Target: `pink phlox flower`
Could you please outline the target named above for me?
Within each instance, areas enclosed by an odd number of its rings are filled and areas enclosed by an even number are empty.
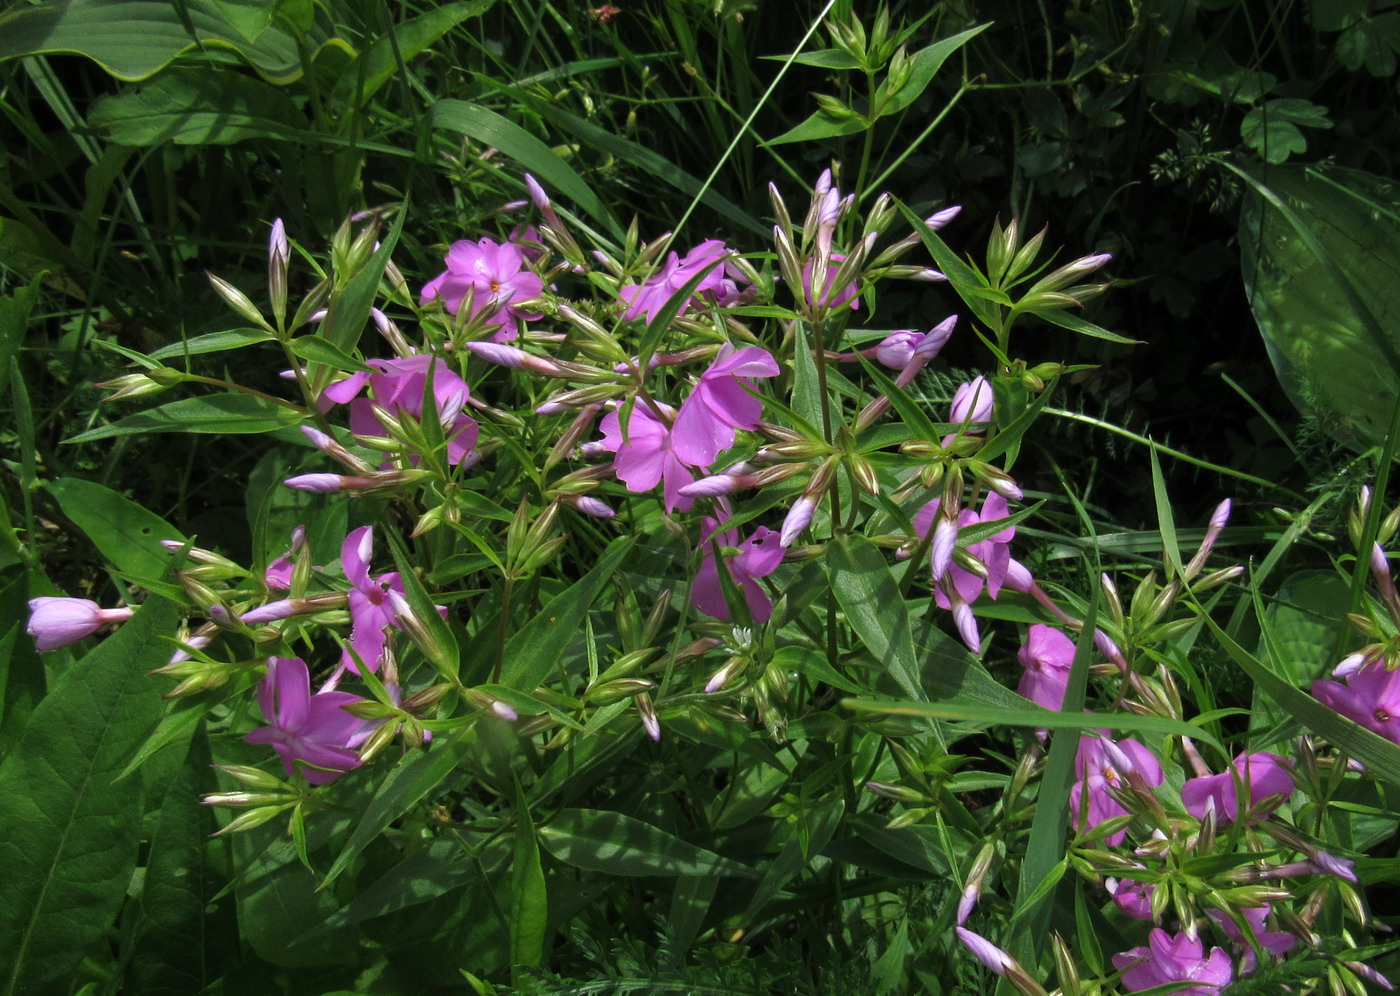
[[[336,404],[350,403],[350,429],[359,435],[384,436],[388,431],[373,410],[376,404],[391,415],[405,414],[419,420],[423,418],[423,396],[430,369],[433,373],[432,389],[447,446],[449,464],[457,465],[468,459],[475,447],[478,436],[478,424],[462,412],[471,395],[465,382],[439,359],[427,353],[413,356],[389,360],[373,359],[365,361],[378,372],[372,373],[357,372],[325,389],[322,397]],[[367,384],[373,400],[358,397]]]
[[[1388,670],[1383,658],[1375,658],[1348,676],[1346,686],[1330,680],[1316,680],[1312,687],[1313,696],[1335,711],[1388,740],[1400,745],[1400,670]]]
[[[647,403],[637,399],[632,406],[625,442],[618,412],[609,413],[601,420],[600,427],[604,434],[601,445],[604,450],[615,453],[614,471],[630,492],[647,492],[662,482],[665,507],[668,513],[674,510],[689,511],[695,499],[680,494],[680,490],[693,482],[694,478],[673,448],[671,429],[658,419]],[[663,414],[670,415],[674,412],[667,406],[660,405]]]
[[[527,268],[521,247],[509,241],[502,245],[486,237],[474,242],[464,240],[453,243],[446,258],[447,270],[429,282],[420,295],[421,305],[438,298],[450,314],[458,314],[467,295],[471,294],[473,315],[484,315],[487,324],[501,327],[491,338],[495,341],[504,341],[516,338],[522,321],[536,320],[542,316],[538,313],[526,312],[513,302],[537,299],[543,291],[543,282],[540,276]]]
[[[264,581],[269,589],[289,590],[295,566],[294,556],[299,551],[305,540],[305,526],[299,525],[293,529],[291,546],[288,552],[268,564],[264,572]]]
[[[516,246],[525,260],[531,263],[535,263],[545,255],[543,241],[536,226],[532,224],[516,224],[507,237],[508,242]]]
[[[730,611],[724,598],[716,547],[738,548],[737,554],[726,556],[724,562],[732,579],[742,590],[754,623],[766,623],[772,616],[772,602],[756,579],[771,575],[781,564],[785,552],[779,541],[779,532],[759,525],[741,544],[737,529],[722,529],[717,519],[706,516],[702,522],[701,535],[702,561],[692,587],[692,603],[708,615],[722,621],[730,620]]]
[[[748,391],[754,379],[776,377],[780,371],[777,363],[769,352],[759,347],[748,347],[737,350],[725,343],[710,367],[702,374],[695,388],[682,404],[672,429],[672,444],[679,458],[691,466],[709,468],[720,452],[732,446],[738,429],[751,430],[757,427],[762,414],[762,401]]]
[[[950,559],[946,564],[945,580],[936,588],[935,595],[939,608],[952,608],[952,601],[944,586],[950,584],[962,601],[971,605],[985,589],[994,600],[1004,585],[1018,591],[1030,590],[1031,575],[1025,567],[1010,556],[1009,543],[1016,533],[1013,525],[1008,527],[967,547],[966,551],[986,566],[988,575],[985,580]],[[959,513],[957,523],[959,529],[1007,518],[1009,506],[1005,498],[994,492],[989,492],[984,499],[980,514],[964,508]],[[926,537],[933,526],[940,506],[940,499],[933,499],[915,515],[913,522],[918,537]],[[940,559],[939,567],[945,566]]]
[[[1110,789],[1125,788],[1129,777],[1139,777],[1146,786],[1154,787],[1163,783],[1164,773],[1158,761],[1146,747],[1134,740],[1108,741],[1115,748],[1110,752],[1102,736],[1081,736],[1076,762],[1079,781],[1071,787],[1070,806],[1072,824],[1077,831],[1088,831],[1111,818],[1127,815],[1128,810],[1111,794]],[[1124,829],[1106,836],[1104,840],[1110,846],[1118,846],[1127,835]],[[1087,791],[1087,813],[1081,827],[1081,813],[1086,807],[1081,801]]]
[[[1272,809],[1293,793],[1294,784],[1289,772],[1292,764],[1278,755],[1267,752],[1240,753],[1232,763],[1232,769],[1221,774],[1196,777],[1186,781],[1182,789],[1182,800],[1186,810],[1198,819],[1203,819],[1209,802],[1213,800],[1216,819],[1222,823],[1232,822],[1239,813],[1237,779],[1248,787],[1247,815],[1253,816],[1264,815],[1260,805],[1266,798],[1273,797]]]
[[[853,310],[859,310],[860,304],[858,297],[859,289],[857,282],[851,282],[837,292],[834,286],[841,265],[846,257],[839,254],[831,254],[825,285],[819,300],[814,299],[812,283],[814,263],[809,259],[803,269],[803,290],[805,299],[811,306],[833,309],[838,309],[848,304]]]
[[[1018,660],[1024,669],[1018,688],[1018,693],[1050,710],[1059,711],[1062,707],[1076,646],[1064,633],[1047,625],[1036,623],[1029,627],[1026,641],[1018,653]]]
[[[44,652],[68,646],[94,633],[105,623],[126,621],[135,611],[127,607],[104,609],[92,600],[57,596],[40,596],[29,601],[30,616],[25,631],[35,639],[37,651]]]
[[[342,566],[351,587],[347,597],[352,626],[349,645],[370,670],[377,670],[386,641],[386,628],[398,628],[398,613],[390,596],[391,591],[404,595],[404,586],[398,572],[389,572],[372,578],[369,573],[373,542],[372,525],[350,531],[342,546]],[[348,648],[344,656],[344,665],[356,673],[360,672]]]
[[[1125,915],[1138,920],[1150,921],[1154,919],[1152,909],[1152,898],[1155,891],[1155,884],[1126,879],[1106,879],[1105,883],[1115,904]]]
[[[732,306],[741,295],[738,285],[738,271],[723,261],[733,253],[723,241],[711,239],[703,242],[691,249],[683,258],[671,251],[660,271],[639,285],[631,284],[623,286],[618,293],[619,298],[628,305],[623,317],[629,320],[643,318],[649,323],[654,321],[668,300],[707,267],[712,267],[699,283],[690,297],[681,303],[676,313],[679,317],[698,302],[709,302],[720,307]]]
[[[1267,931],[1265,922],[1271,908],[1266,904],[1258,907],[1247,907],[1239,910],[1258,945],[1275,956],[1280,958],[1296,945],[1298,939],[1293,933],[1278,931]],[[1243,971],[1249,973],[1257,967],[1257,958],[1250,940],[1241,930],[1234,919],[1222,910],[1209,909],[1208,914],[1243,953]]]
[[[1125,970],[1122,979],[1124,987],[1129,991],[1136,992],[1176,982],[1197,983],[1176,990],[1174,996],[1214,996],[1233,979],[1233,970],[1229,956],[1222,948],[1212,948],[1208,956],[1204,953],[1202,941],[1183,932],[1173,936],[1160,929],[1152,929],[1148,945],[1111,956],[1114,967]]]
[[[368,735],[363,721],[344,710],[345,706],[364,700],[360,696],[338,691],[325,691],[311,695],[309,669],[300,658],[269,658],[267,674],[258,687],[259,704],[270,725],[253,730],[245,738],[248,742],[271,745],[280,757],[289,776],[299,774],[313,785],[327,784],[360,764],[356,749]]]

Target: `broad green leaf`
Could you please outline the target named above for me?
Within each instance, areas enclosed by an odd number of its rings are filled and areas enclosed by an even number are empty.
[[[584,617],[595,602],[602,588],[621,565],[633,546],[634,537],[620,537],[611,543],[589,572],[553,599],[528,623],[508,639],[505,649],[501,683],[527,693],[533,691],[548,674],[565,649],[580,636]]]
[[[1249,112],[1242,121],[1240,128],[1241,138],[1247,146],[1254,149],[1268,162],[1274,164],[1284,163],[1294,154],[1300,154],[1307,151],[1307,140],[1299,129],[1303,127],[1320,128],[1331,128],[1332,124],[1326,115],[1328,109],[1302,99],[1289,97],[1270,100]]]
[[[31,712],[44,697],[46,688],[45,669],[34,641],[25,630],[28,613],[27,601],[31,591],[29,572],[21,572],[0,591],[0,620],[12,620],[5,634],[0,634],[0,758],[8,755],[11,745],[19,739]],[[48,585],[37,577],[36,583]]]
[[[251,885],[240,885],[236,890],[240,937],[257,956],[272,964],[285,967],[324,966],[352,963],[356,950],[356,937],[350,929],[323,933],[310,940],[301,939],[306,927],[334,914],[341,904],[334,893],[321,887],[315,874],[294,860]],[[285,819],[277,818],[273,822],[284,826]]]
[[[624,232],[612,212],[587,183],[551,148],[532,134],[501,115],[477,104],[455,99],[442,99],[432,106],[430,117],[433,126],[452,130],[469,136],[482,144],[494,147],[518,162],[548,189],[559,192],[597,221],[616,239],[621,240]]]
[[[919,683],[919,671],[907,611],[897,584],[880,550],[859,536],[841,536],[828,544],[826,557],[830,584],[855,634],[910,700],[921,700],[926,697]]]
[[[182,145],[226,145],[252,138],[294,139],[309,128],[309,122],[286,92],[254,78],[230,72],[214,73],[205,68],[170,71],[140,86],[100,100],[88,115],[88,124],[115,143],[135,147],[148,147],[170,142]]]
[[[415,57],[437,42],[449,31],[468,19],[479,16],[494,6],[496,0],[471,0],[431,7],[423,13],[396,25],[391,36],[377,38],[346,66],[332,94],[334,101],[363,107],[377,91],[400,71],[400,64]]]
[[[130,989],[152,996],[170,996],[201,991],[219,975],[220,961],[236,953],[232,903],[211,902],[223,881],[214,866],[209,835],[217,829],[211,809],[201,803],[200,792],[212,790],[209,753],[203,733],[197,733],[191,742],[188,727],[179,754],[188,756],[173,779],[164,782],[165,790],[149,848],[140,901],[140,926],[130,960]]]
[[[165,0],[62,0],[33,7],[12,8],[0,21],[0,60],[39,54],[77,54],[91,59],[116,78],[132,82],[150,77],[182,55],[202,47],[236,54],[269,80],[289,84],[302,76],[303,64],[297,40],[277,27],[261,32],[256,42],[251,44],[238,28],[228,22],[218,0],[182,0],[178,7]],[[327,43],[354,52],[344,40],[331,38],[323,23],[317,26],[306,39],[308,62]],[[193,38],[180,18],[183,12],[194,32]]]
[[[1335,167],[1277,167],[1242,176],[1252,185],[1242,207],[1240,225],[1242,272],[1253,313],[1281,384],[1298,408],[1316,415],[1333,438],[1359,450],[1383,441],[1400,391],[1400,324],[1400,184],[1362,171]]]
[[[275,341],[274,337],[263,330],[252,328],[242,328],[205,334],[180,342],[167,345],[150,354],[150,359],[156,360],[230,350],[261,342]]]
[[[76,478],[62,478],[48,483],[47,487],[67,516],[86,533],[98,550],[121,572],[138,577],[159,578],[172,561],[172,555],[159,545],[163,539],[182,541],[186,538],[161,517],[122,495],[96,483]]]
[[[512,983],[518,986],[521,980],[520,968],[538,966],[542,963],[548,919],[548,901],[536,834],[525,797],[517,781],[515,788],[515,809],[516,825],[511,875],[509,912]]]
[[[1279,652],[1272,659],[1281,677],[1297,687],[1303,685],[1332,668],[1337,662],[1331,655],[1337,643],[1339,630],[1351,630],[1343,617],[1350,609],[1350,584],[1334,571],[1303,571],[1291,575],[1280,584],[1276,601],[1269,605],[1267,615],[1272,642]],[[1263,657],[1267,650],[1261,641],[1259,653]]]
[[[1203,613],[1202,617],[1226,652],[1256,684],[1262,692],[1274,701],[1284,712],[1366,765],[1370,772],[1400,787],[1400,747],[1364,728],[1337,713],[1279,676],[1277,666],[1260,661],[1229,637],[1208,615]]]
[[[903,110],[922,94],[949,56],[990,26],[992,22],[988,22],[936,42],[911,55],[909,75],[888,98],[881,109],[881,117]]]
[[[839,115],[823,109],[816,110],[806,119],[784,133],[763,143],[766,147],[797,142],[809,142],[857,134],[866,130],[874,124],[869,119],[848,108],[846,113]]]
[[[304,417],[302,412],[247,394],[231,392],[183,399],[128,416],[116,422],[84,432],[65,440],[68,444],[83,443],[123,435],[168,432],[235,434],[261,433],[298,424]]]
[[[169,645],[157,637],[175,626],[174,605],[153,597],[136,615],[68,672],[34,710],[22,738],[0,766],[0,858],[6,873],[0,876],[0,950],[6,953],[0,972],[0,990],[5,996],[63,988],[87,950],[112,928],[135,868],[140,841],[141,793],[129,783],[115,784],[115,776],[160,716],[160,688],[144,673],[168,660]]]
[[[565,809],[537,829],[538,840],[556,859],[573,867],[625,877],[696,875],[729,876],[751,878],[758,875],[753,869],[685,841],[657,827],[621,813],[583,809]]]

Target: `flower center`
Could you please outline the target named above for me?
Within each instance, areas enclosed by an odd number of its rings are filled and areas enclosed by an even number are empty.
[[[1382,708],[1375,709],[1374,715],[1377,721],[1383,723],[1387,723],[1391,721],[1392,717],[1390,712]]]

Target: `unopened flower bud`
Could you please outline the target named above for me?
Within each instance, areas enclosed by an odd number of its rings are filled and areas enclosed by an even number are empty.
[[[487,361],[515,369],[519,369],[554,377],[568,376],[566,372],[555,362],[509,345],[483,340],[466,343],[464,348]]]
[[[816,507],[816,502],[811,498],[804,495],[795,502],[785,518],[780,533],[780,545],[785,548],[790,546],[807,527],[812,520]]]
[[[206,275],[215,291],[238,313],[261,328],[267,329],[268,325],[259,311],[253,303],[243,292],[226,281],[210,272],[206,271]]]

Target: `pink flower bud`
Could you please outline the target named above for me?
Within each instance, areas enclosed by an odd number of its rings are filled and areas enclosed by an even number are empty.
[[[534,355],[512,346],[488,341],[474,341],[466,344],[464,348],[483,359],[496,364],[516,369],[527,370],[549,376],[559,376],[562,372],[561,368],[548,359]]]
[[[680,488],[679,492],[682,496],[693,497],[715,497],[731,493],[742,488],[752,487],[756,482],[752,475],[737,475],[725,473],[706,477]]]
[[[949,339],[958,320],[958,315],[954,314],[945,319],[924,335],[921,341],[915,349],[915,355],[926,361],[934,359]]]
[[[931,558],[932,562],[932,578],[937,581],[943,577],[951,563],[958,536],[958,528],[957,523],[940,515],[934,529]]]
[[[958,215],[961,210],[961,206],[951,206],[936,213],[925,219],[925,223],[935,231],[942,229]]]
[[[306,438],[315,448],[324,453],[330,448],[337,445],[335,440],[329,435],[310,425],[302,425],[301,430]]]
[[[518,719],[518,715],[512,707],[499,700],[494,700],[490,707],[492,712],[498,717],[507,721],[513,722]]]
[[[537,209],[543,211],[552,211],[552,205],[550,199],[542,187],[531,174],[527,173],[523,177],[530,199]]]
[[[883,365],[894,370],[902,370],[915,356],[917,348],[925,338],[923,334],[907,330],[893,332],[875,347],[875,358]]]
[[[983,429],[976,423],[986,423],[991,421],[993,410],[993,394],[991,386],[985,377],[979,376],[973,380],[963,384],[956,390],[950,411],[950,422],[958,424],[972,423],[968,431],[979,432]]]
[[[337,474],[323,473],[312,473],[291,478],[284,481],[284,485],[299,490],[315,493],[333,493],[346,490],[346,483],[349,479]]]
[[[281,599],[266,604],[260,607],[244,613],[239,617],[241,622],[248,625],[255,625],[287,618],[304,610],[305,605],[301,600]]]
[[[815,512],[816,504],[813,499],[803,496],[792,506],[784,520],[780,534],[780,546],[787,549],[810,523]]]
[[[970,605],[959,599],[952,601],[951,610],[955,625],[966,645],[976,654],[980,649],[980,635],[976,624],[976,620]]]
[[[587,495],[577,495],[563,499],[578,511],[591,516],[606,519],[614,518],[616,514],[615,510],[600,500]]]
[[[1003,976],[1016,963],[1009,955],[981,936],[958,925],[955,930],[957,936],[967,950],[988,969],[999,976]]]
[[[35,639],[37,649],[42,652],[58,649],[72,644],[95,632],[105,623],[126,621],[135,611],[129,608],[102,609],[96,602],[86,599],[50,596],[42,596],[29,600],[30,615],[26,632]]]

